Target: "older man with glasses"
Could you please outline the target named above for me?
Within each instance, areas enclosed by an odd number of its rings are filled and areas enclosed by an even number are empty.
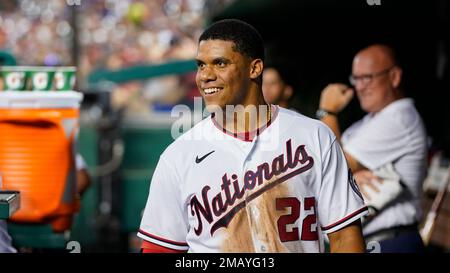
[[[385,45],[375,44],[359,51],[353,60],[352,73],[349,79],[354,89],[344,84],[337,83],[328,85],[322,92],[317,117],[331,128],[341,142],[348,163],[354,174],[356,181],[371,212],[363,223],[363,231],[367,243],[374,241],[380,243],[381,252],[422,252],[424,248],[418,229],[421,213],[420,199],[422,195],[422,183],[426,174],[426,158],[427,152],[426,133],[422,120],[410,98],[406,98],[401,88],[402,70],[398,63],[393,49]],[[338,113],[347,106],[354,95],[355,91],[362,109],[369,114],[351,126],[341,135],[338,119]]]

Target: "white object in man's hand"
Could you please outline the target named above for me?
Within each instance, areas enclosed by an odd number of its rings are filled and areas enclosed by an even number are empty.
[[[391,201],[395,199],[402,191],[402,186],[400,182],[400,177],[391,163],[389,163],[373,171],[373,172],[366,170],[355,173],[355,178],[366,202],[367,206],[372,207],[379,211],[387,205]]]

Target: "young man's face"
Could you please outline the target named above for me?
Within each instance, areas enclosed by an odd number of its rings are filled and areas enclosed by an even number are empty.
[[[246,57],[239,53],[233,50],[234,43],[230,41],[218,40],[204,40],[199,43],[198,52],[196,57],[198,68],[196,76],[196,82],[199,89],[204,98],[207,107],[210,111],[216,106],[225,109],[226,105],[234,105],[243,104],[251,81],[250,76],[250,58]]]

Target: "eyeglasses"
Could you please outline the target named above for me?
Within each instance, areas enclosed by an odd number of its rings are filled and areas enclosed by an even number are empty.
[[[388,68],[376,73],[360,75],[361,76],[351,75],[349,77],[349,82],[354,86],[356,85],[358,81],[362,83],[363,85],[367,85],[376,77],[381,76],[387,73],[393,68],[396,66],[392,66]]]

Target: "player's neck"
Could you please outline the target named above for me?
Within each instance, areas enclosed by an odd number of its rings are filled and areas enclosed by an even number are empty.
[[[235,133],[253,132],[267,124],[271,118],[271,108],[264,100],[262,96],[256,96],[255,98],[246,102],[242,105],[238,105],[225,110],[224,112],[223,125],[222,125],[227,131]]]

